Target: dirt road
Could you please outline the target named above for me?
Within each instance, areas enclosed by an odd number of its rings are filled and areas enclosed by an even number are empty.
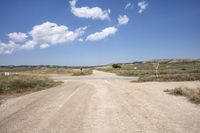
[[[112,74],[96,71],[94,71],[94,74],[85,78],[81,77],[65,77],[57,78],[62,80],[65,82],[61,86],[41,91],[15,98],[9,99],[0,105],[0,133],[133,133],[137,132],[146,133],[200,133],[200,106],[188,102],[186,98],[173,96],[167,94],[162,90],[182,86],[195,87],[200,86],[200,82],[183,82],[161,83],[154,82],[146,83],[131,83],[129,78],[118,77]]]

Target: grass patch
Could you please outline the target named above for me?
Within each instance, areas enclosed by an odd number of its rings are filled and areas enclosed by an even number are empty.
[[[154,76],[143,76],[139,77],[138,82],[143,82],[158,81],[164,82],[167,81],[165,82],[178,81],[196,81],[200,80],[200,74],[192,73],[188,73],[190,74],[169,74],[161,75],[157,78]]]
[[[83,69],[82,71],[79,69],[74,69],[73,72],[73,76],[78,76],[91,75],[93,71],[90,69]]]
[[[189,101],[194,102],[192,103],[200,104],[200,88],[192,89],[193,88],[183,87],[178,87],[170,90],[168,89],[163,91],[166,92],[169,94],[179,96],[183,96],[189,99]]]
[[[56,82],[51,79],[48,78],[43,76],[39,76],[21,75],[14,75],[10,76],[0,76],[0,94],[10,94],[21,93],[33,91],[36,91],[48,88],[53,87],[57,85],[61,84],[61,82]]]
[[[118,75],[123,76],[135,76],[139,77],[139,82],[156,81],[193,81],[200,80],[200,61],[194,61],[188,62],[184,61],[186,62],[160,62],[160,65],[158,69],[159,77],[160,78],[156,78],[155,73],[155,68],[152,63],[153,62],[141,62],[130,64],[123,64],[119,65],[122,67],[119,69],[115,69],[111,66],[109,66],[102,68],[97,69],[108,72],[115,73]]]
[[[8,68],[0,68],[0,73],[3,72],[1,73],[6,72],[17,73],[21,73],[36,74],[71,74],[73,73],[73,69],[67,68],[58,68],[54,67],[56,68],[42,67],[32,67],[34,68],[28,67],[10,67],[12,68],[6,67]]]
[[[69,75],[73,73],[73,70],[68,68],[49,68],[43,67],[45,68],[40,68],[29,71],[26,72],[32,73],[45,74],[69,74]]]
[[[53,67],[55,68],[43,67],[37,67],[39,68],[35,67],[31,68],[27,67],[15,67],[9,68],[10,67],[6,68],[0,68],[0,75],[4,73],[5,72],[15,73],[24,74],[42,75],[55,74],[72,75],[77,76],[84,75],[88,75],[92,74],[92,69],[87,69],[85,67],[82,71],[78,68],[59,68]]]

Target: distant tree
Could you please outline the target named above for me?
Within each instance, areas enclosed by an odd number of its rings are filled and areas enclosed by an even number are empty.
[[[115,69],[119,68],[120,70],[121,66],[118,64],[114,64],[111,66]]]

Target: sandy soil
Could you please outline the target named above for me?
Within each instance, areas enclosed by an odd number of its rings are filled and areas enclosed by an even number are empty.
[[[125,78],[104,72],[94,71],[94,74],[90,76],[73,78],[67,77],[57,78],[62,80],[65,82],[61,86],[37,92],[23,96],[6,100],[3,104],[0,105],[0,133],[132,133],[136,132],[147,133],[200,133],[200,105],[193,104],[183,97],[178,97],[166,94],[163,90],[166,89],[171,89],[179,86],[196,87],[200,87],[200,82],[172,82],[160,83],[156,82],[142,83],[131,83],[129,78]]]

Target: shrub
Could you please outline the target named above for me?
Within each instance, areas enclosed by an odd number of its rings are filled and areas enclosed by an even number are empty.
[[[118,64],[113,64],[112,67],[115,69],[120,68],[122,67]]]
[[[188,69],[184,68],[181,68],[182,71],[186,71]]]
[[[175,89],[169,90],[170,89],[164,90],[164,91],[172,95],[183,96],[187,97],[191,102],[198,104],[200,104],[200,88],[192,89],[193,88],[183,87],[176,87],[178,88],[173,88]]]

